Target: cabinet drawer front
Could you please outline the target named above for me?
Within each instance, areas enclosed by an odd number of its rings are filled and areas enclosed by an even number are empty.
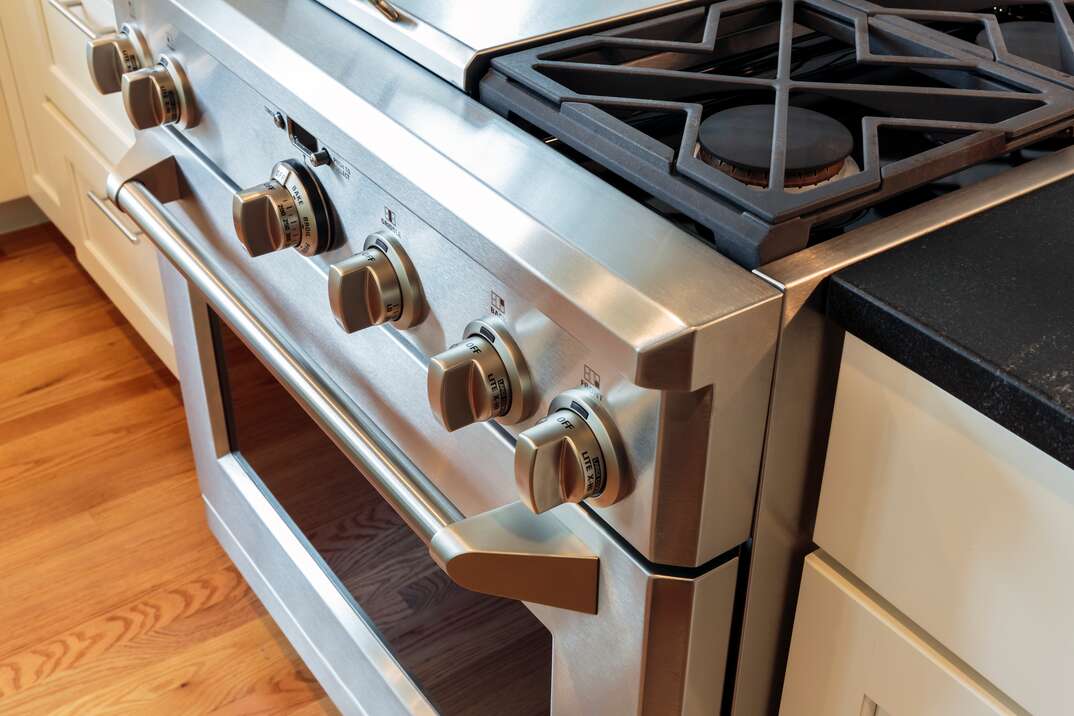
[[[1074,712],[1074,578],[1074,472],[886,356],[847,335],[815,535],[818,545],[913,621],[1022,706],[1036,714],[1065,714]]]
[[[126,117],[119,93],[102,97],[91,83],[86,62],[87,37],[46,0],[35,0],[39,5],[50,61],[46,81],[46,95],[109,161],[116,162],[133,142],[134,134]],[[85,0],[82,4],[72,8],[71,13],[81,17],[94,29],[103,30],[114,28],[114,11],[108,0]]]
[[[806,558],[780,712],[785,716],[968,716],[990,716],[1025,713],[953,662],[905,623],[844,576],[818,552]]]

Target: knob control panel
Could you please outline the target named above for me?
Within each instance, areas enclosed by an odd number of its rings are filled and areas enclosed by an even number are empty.
[[[137,71],[152,63],[148,47],[140,33],[129,24],[124,24],[118,32],[99,36],[89,41],[86,48],[88,69],[91,78],[98,92],[104,95],[118,93],[122,87],[122,79],[125,74]]]
[[[397,238],[391,233],[385,231],[372,234],[365,240],[364,251],[330,267],[329,274],[329,302],[337,322],[346,332],[351,333],[390,321],[399,328],[407,328],[420,322],[424,313],[424,298],[414,266]]]
[[[499,318],[489,317],[471,323],[465,328],[463,341],[430,359],[428,374],[428,398],[434,413],[449,432],[477,422],[496,420],[503,424],[513,424],[526,419],[533,411],[532,380],[520,350]]]
[[[122,75],[122,88],[125,110],[134,128],[142,130],[165,125],[177,125],[185,129],[196,126],[198,118],[185,72],[175,60],[165,55],[160,57],[157,64]]]
[[[232,203],[234,225],[238,236],[250,255],[254,257],[292,247],[304,255],[311,256],[325,250],[332,245],[334,228],[328,201],[320,184],[309,169],[295,159],[277,163],[268,182],[236,194]]]
[[[564,503],[579,503],[586,499],[598,506],[608,506],[619,500],[625,492],[624,469],[621,441],[613,421],[597,397],[584,388],[567,390],[553,400],[547,417],[518,436],[515,455],[515,476],[521,499],[533,512],[539,514]]]

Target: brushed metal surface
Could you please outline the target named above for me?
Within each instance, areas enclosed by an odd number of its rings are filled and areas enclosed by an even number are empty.
[[[317,0],[406,56],[461,88],[468,89],[485,56],[505,49],[539,41],[546,41],[556,36],[623,21],[656,11],[669,9],[684,4],[683,0],[659,2],[652,0],[604,0],[600,2],[542,2],[538,0],[477,0],[449,3],[432,0],[392,0],[393,13],[387,13],[375,0]]]
[[[779,308],[779,292],[454,89],[313,3],[292,3],[270,13],[262,3],[239,0],[133,0],[134,14],[154,49],[166,49],[183,61],[208,112],[200,126],[182,133],[232,182],[252,186],[280,159],[302,155],[273,119],[278,114],[301,124],[334,157],[332,163],[312,169],[337,207],[342,232],[339,246],[301,267],[286,253],[261,258],[256,266],[236,259],[232,270],[274,290],[258,290],[257,299],[273,306],[306,295],[301,334],[321,324],[319,299],[309,297],[315,270],[326,276],[330,265],[359,252],[368,232],[389,227],[404,243],[422,280],[430,313],[420,325],[391,337],[404,341],[414,357],[392,368],[381,366],[363,373],[405,392],[411,364],[453,345],[472,319],[495,312],[495,303],[532,370],[536,415],[545,414],[552,397],[594,376],[622,434],[634,479],[631,497],[597,511],[645,556],[660,563],[699,566],[748,539],[759,467]],[[426,430],[420,449],[461,460],[466,453],[488,455],[486,485],[452,497],[466,511],[471,497],[485,509],[506,503],[488,499],[510,484],[512,438],[536,419],[504,427],[472,426],[450,440],[413,405],[392,418]],[[379,339],[326,340],[312,351],[341,365]],[[680,408],[707,390],[709,397],[701,428]],[[684,429],[706,446],[703,461],[680,447]],[[316,37],[292,29],[317,26]],[[375,399],[400,405],[393,394]]]
[[[683,712],[705,714],[722,688],[739,559],[731,554],[693,580],[665,574],[638,558],[621,540],[579,507],[568,504],[543,517],[557,520],[599,560],[598,614],[526,604],[554,635],[553,714],[588,713],[596,703],[608,713],[664,714],[659,705],[644,706],[644,693],[663,693],[692,706]],[[203,492],[248,559],[232,546],[229,551],[246,577],[266,596],[265,603],[336,702],[349,713],[428,713],[426,701],[393,666],[394,659],[363,656],[361,641],[369,631],[349,597],[293,530],[271,536],[247,500],[235,499],[238,486],[228,472],[231,456],[205,299],[164,261],[170,319],[180,338],[179,362],[185,403]],[[381,428],[452,495],[470,480],[475,466],[485,477],[508,474],[510,449],[490,450],[491,461],[474,462],[470,451],[453,460],[456,449],[422,448],[428,425],[394,412],[400,391],[380,391],[373,385],[352,379],[355,373],[391,364],[384,377],[414,374],[415,393],[401,396],[402,405],[424,399],[424,369],[396,333],[382,328],[340,338],[350,347],[363,346],[325,362],[347,368],[347,390],[369,409]],[[197,156],[179,152],[176,164],[193,192],[168,206],[168,211],[214,260],[227,262],[231,275],[252,295],[265,285],[246,274],[254,263],[230,235],[229,193],[220,191],[221,182]],[[258,304],[271,310],[277,327],[288,334],[288,342],[308,351],[322,344],[308,333],[311,315],[334,328],[326,303],[306,313],[304,300],[270,302],[257,293]],[[655,609],[649,595],[679,581],[693,582],[675,609]],[[285,274],[325,280],[307,258],[280,253]],[[666,661],[653,655],[671,655],[688,669],[668,669]],[[500,501],[511,502],[514,487],[506,479]],[[496,481],[477,483],[488,490],[500,489]],[[175,142],[173,134],[156,129],[166,141]],[[280,277],[270,270],[273,288]],[[494,431],[480,430],[477,435],[495,435]],[[123,166],[139,166],[132,157]]]

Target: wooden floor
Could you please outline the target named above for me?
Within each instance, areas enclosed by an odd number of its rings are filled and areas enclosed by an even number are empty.
[[[0,236],[0,714],[322,714],[336,711],[206,529],[176,381],[79,267],[66,241],[49,225]]]

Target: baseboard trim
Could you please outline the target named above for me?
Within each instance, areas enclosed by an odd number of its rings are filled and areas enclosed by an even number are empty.
[[[48,218],[28,196],[22,198],[0,203],[0,234],[8,233],[49,222]]]

